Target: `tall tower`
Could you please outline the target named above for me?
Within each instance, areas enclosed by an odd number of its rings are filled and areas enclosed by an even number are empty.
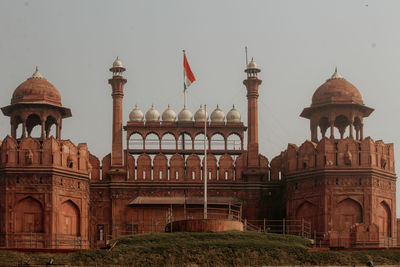
[[[122,129],[123,131],[122,122],[122,110],[123,90],[124,86],[127,81],[121,74],[126,70],[123,66],[121,61],[117,57],[113,64],[112,68],[109,69],[113,73],[113,77],[108,81],[112,88],[113,108],[112,136],[112,145],[111,166],[116,167],[123,166],[123,150]]]
[[[259,167],[259,160],[258,153],[259,155],[258,132],[258,90],[259,86],[262,82],[262,80],[258,79],[257,74],[261,71],[257,66],[256,62],[252,59],[248,65],[245,71],[247,74],[247,79],[242,82],[246,87],[247,91],[248,107],[248,139],[247,143],[248,149],[248,156],[247,163],[249,168]]]

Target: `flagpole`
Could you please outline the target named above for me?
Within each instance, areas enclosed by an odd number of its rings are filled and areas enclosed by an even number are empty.
[[[204,219],[207,219],[207,182],[208,178],[207,162],[207,146],[206,142],[207,138],[207,120],[206,103],[204,106],[205,117],[204,128]]]
[[[186,86],[185,81],[186,77],[185,68],[183,68],[183,77],[184,93],[184,108],[186,108]],[[185,50],[182,50],[183,54],[183,60],[185,55]]]

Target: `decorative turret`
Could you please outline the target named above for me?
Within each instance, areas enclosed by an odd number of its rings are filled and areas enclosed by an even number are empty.
[[[117,56],[110,70],[113,74],[113,78],[109,79],[109,83],[112,87],[113,108],[112,139],[112,157],[111,166],[123,166],[123,156],[122,133],[122,106],[123,92],[124,86],[127,81],[122,75],[125,70],[121,62]]]
[[[51,128],[54,124],[56,127],[56,138],[61,139],[62,118],[66,118],[71,117],[71,110],[62,106],[61,101],[61,96],[56,87],[45,79],[39,72],[38,67],[36,67],[35,71],[31,77],[17,87],[13,94],[10,105],[2,108],[3,114],[10,117],[11,123],[11,136],[15,138],[20,138],[30,136],[34,127],[40,124],[41,128],[40,138],[43,139],[50,136]],[[20,124],[22,124],[22,135],[17,137],[17,129]]]
[[[310,120],[311,139],[314,143],[318,141],[318,126],[320,129],[322,137],[324,137],[328,128],[330,128],[330,138],[335,139],[334,130],[335,126],[339,130],[340,136],[340,140],[344,138],[345,131],[349,125],[349,137],[359,140],[363,140],[363,118],[368,117],[373,111],[373,109],[364,105],[361,94],[358,89],[339,74],[336,67],[333,75],[323,84],[316,90],[312,98],[312,103],[310,107],[304,109],[300,116]],[[356,135],[352,134],[355,128]]]

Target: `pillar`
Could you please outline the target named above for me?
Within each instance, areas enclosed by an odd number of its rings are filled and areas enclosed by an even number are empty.
[[[330,139],[334,139],[334,122],[332,119],[330,122]]]
[[[26,122],[24,119],[22,127],[22,138],[25,138],[26,136]]]
[[[45,120],[43,119],[41,119],[41,138],[44,139],[45,137]]]
[[[364,140],[363,139],[363,123],[361,123],[360,130],[360,141]]]
[[[318,127],[316,123],[315,123],[311,120],[310,119],[310,123],[311,137],[311,141],[314,142],[318,142]]]

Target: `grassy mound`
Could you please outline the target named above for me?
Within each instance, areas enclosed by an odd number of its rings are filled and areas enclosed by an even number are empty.
[[[28,262],[32,264],[45,264],[50,258],[54,258],[54,264],[66,264],[78,266],[132,266],[248,266],[275,265],[364,265],[368,260],[373,260],[375,264],[397,264],[400,260],[400,251],[374,251],[340,252],[331,251],[315,252],[308,252],[309,241],[295,236],[287,236],[249,232],[224,232],[220,233],[169,233],[147,234],[121,237],[112,251],[102,250],[88,250],[67,254],[23,253],[8,251],[0,251],[0,263],[8,265],[17,265],[23,262]]]

